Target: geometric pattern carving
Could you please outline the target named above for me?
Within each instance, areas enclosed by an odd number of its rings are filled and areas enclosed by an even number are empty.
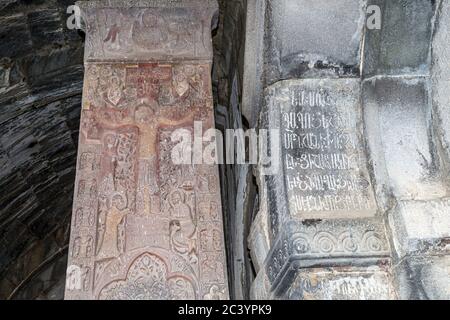
[[[171,138],[173,131],[181,128],[193,133],[195,121],[201,121],[205,131],[215,126],[212,105],[210,32],[203,28],[206,20],[191,20],[200,17],[211,19],[217,8],[211,0],[205,8],[196,7],[197,1],[175,2],[171,8],[159,1],[147,1],[145,6],[128,8],[120,2],[97,3],[98,9],[92,2],[82,6],[87,24],[86,65],[80,133],[80,138],[66,292],[66,299],[226,299],[228,294],[218,169],[215,165],[177,165],[172,162],[171,153],[176,143]],[[203,50],[182,56],[192,48],[190,41]],[[112,51],[115,55],[97,56],[98,52]],[[136,54],[123,51],[136,47]],[[100,60],[91,61],[91,53]]]

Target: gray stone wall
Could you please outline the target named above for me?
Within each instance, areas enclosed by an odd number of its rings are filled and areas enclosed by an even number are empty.
[[[216,127],[224,132],[228,129],[248,129],[248,121],[242,114],[242,91],[244,63],[246,16],[247,0],[224,0],[219,2],[221,11],[219,27],[214,39],[215,51],[213,77],[215,96],[217,102],[216,111]],[[249,232],[251,213],[255,199],[255,186],[252,179],[252,173],[250,165],[226,164],[221,166],[222,203],[224,203],[225,233],[227,245],[228,264],[230,287],[230,296],[234,299],[245,299],[249,297],[249,289],[253,276],[249,253],[247,247],[246,237]]]
[[[262,128],[281,128],[283,143],[301,146],[292,148],[285,145],[282,153],[283,171],[277,177],[261,177],[261,167],[255,167],[261,200],[257,216],[252,225],[249,242],[255,268],[258,274],[252,286],[252,298],[313,299],[424,299],[449,298],[448,247],[449,232],[447,127],[448,83],[448,34],[450,2],[446,1],[382,1],[344,0],[331,3],[324,1],[256,1],[246,10],[254,26],[264,25],[264,32],[247,37],[253,48],[264,48],[264,54],[257,57],[258,66],[245,66],[244,75],[257,75],[257,84],[244,83],[244,102],[249,102],[243,112]],[[347,168],[334,166],[328,159],[323,167],[315,160],[330,156],[326,150],[363,160],[358,167],[350,166],[360,174],[359,182],[344,195],[316,184],[308,186],[302,179],[311,175],[326,175],[328,187],[333,179],[339,179],[340,188],[352,173]],[[381,28],[368,28],[366,9],[372,4],[381,9]],[[354,86],[348,96],[355,96],[357,109],[339,93]],[[330,118],[329,128],[318,124],[318,116],[322,119]],[[320,138],[321,151],[317,151],[317,144],[307,138],[312,136]],[[362,189],[375,195],[374,202],[360,193]],[[349,196],[354,199],[342,206],[335,202]],[[356,127],[356,138],[341,140],[342,134],[350,137]],[[305,167],[309,162],[315,169],[301,170],[294,167]],[[363,207],[354,197],[368,201]],[[329,141],[330,127],[333,140]],[[261,95],[266,97],[262,104]]]

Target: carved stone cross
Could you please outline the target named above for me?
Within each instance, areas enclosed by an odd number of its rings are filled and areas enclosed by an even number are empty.
[[[170,137],[176,129],[194,130],[194,121],[201,121],[204,130],[214,127],[210,76],[212,59],[211,22],[218,9],[215,1],[186,0],[152,1],[110,1],[79,2],[86,30],[85,78],[75,192],[66,286],[66,299],[227,299],[228,295],[218,168],[210,165],[175,165],[170,157],[175,143]]]

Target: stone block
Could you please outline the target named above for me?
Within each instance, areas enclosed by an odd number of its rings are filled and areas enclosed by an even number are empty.
[[[385,268],[376,267],[360,268],[338,268],[315,268],[300,270],[296,278],[291,287],[286,294],[286,298],[290,300],[392,300],[396,298],[391,276]]]
[[[274,290],[279,291],[288,284],[294,270],[301,268],[307,268],[318,264],[322,266],[351,265],[359,265],[367,267],[390,259],[390,250],[383,221],[377,218],[371,219],[356,219],[348,220],[344,219],[292,221],[285,224],[283,230],[269,252],[265,268]]]
[[[396,277],[398,290],[400,299],[409,300],[450,300],[450,255],[425,256],[420,257],[409,257],[403,260],[396,268]]]
[[[447,1],[442,1],[440,9],[436,19],[436,28],[432,43],[432,85],[434,114],[433,115],[436,119],[435,125],[439,128],[439,137],[443,146],[447,162],[450,162],[450,95],[447,93],[450,86],[450,69],[448,65],[450,58],[450,3]]]
[[[270,249],[268,219],[267,211],[263,212],[260,211],[257,215],[251,226],[250,234],[248,240],[251,258],[252,258],[252,262],[256,272],[258,273],[260,269],[264,266],[264,262],[267,256]]]
[[[363,82],[363,99],[364,103],[366,132],[370,155],[376,169],[376,178],[380,180],[379,184],[387,183],[377,190],[393,195],[400,200],[425,200],[446,197],[448,190],[447,179],[436,142],[432,119],[429,86],[425,78],[386,78],[382,77]]]
[[[281,148],[272,143],[271,150],[272,154],[279,154],[282,165],[283,181],[277,188],[281,193],[285,192],[288,202],[289,216],[300,219],[325,219],[368,217],[374,217],[377,211],[365,153],[365,146],[362,137],[363,132],[362,111],[359,98],[360,94],[360,83],[357,79],[323,80],[309,79],[305,80],[290,80],[277,83],[266,90],[267,111],[269,115],[267,127],[271,129],[280,129]]]
[[[269,2],[270,17],[268,21],[271,47],[268,53],[270,61],[278,65],[279,71],[279,79],[317,76],[322,77],[330,76],[355,75],[359,74],[361,41],[365,20],[365,1],[359,0],[348,0],[332,1],[320,0],[311,2],[306,0],[283,0]]]
[[[450,199],[445,199],[424,201],[400,201],[389,218],[396,232],[394,239],[394,243],[396,247],[397,254],[401,257],[408,254],[418,254],[441,253],[446,250],[450,249],[450,244],[448,240],[450,237]]]
[[[380,7],[382,14],[382,25],[380,30],[374,29],[366,29],[364,53],[364,61],[363,74],[367,77],[375,75],[388,74],[426,74],[428,69],[428,65],[430,58],[430,42],[433,25],[432,25],[435,8],[435,1],[412,0],[369,0],[368,5],[376,5]]]

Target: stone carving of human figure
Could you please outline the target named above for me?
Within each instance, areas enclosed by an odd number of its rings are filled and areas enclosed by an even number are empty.
[[[96,213],[94,208],[91,208],[89,211],[88,221],[88,225],[90,226],[94,226],[95,222],[95,215]]]
[[[192,41],[191,29],[188,23],[183,19],[178,18],[168,24],[169,33],[170,39],[168,43],[168,49],[172,51],[178,50],[195,49],[191,47],[195,45]]]
[[[213,249],[217,251],[219,251],[221,248],[221,235],[219,230],[215,229],[212,232],[213,237],[212,238]]]
[[[79,237],[74,240],[72,255],[75,258],[79,257],[81,249],[81,240]]]
[[[83,219],[84,215],[83,210],[84,209],[80,208],[78,209],[77,210],[75,216],[75,224],[77,227],[82,225],[83,223]]]
[[[212,285],[208,294],[207,293],[204,297],[205,300],[225,300],[225,294],[224,290],[220,290],[219,286],[215,285]]]
[[[101,192],[106,195],[116,190],[115,181],[115,175],[117,164],[117,152],[118,140],[115,134],[111,133],[106,134],[103,140],[103,152],[101,160],[101,168],[102,172],[106,172],[107,176],[103,179],[101,187]]]
[[[191,208],[186,203],[185,195],[181,190],[176,190],[170,194],[171,215],[172,221],[170,227],[172,245],[175,251],[182,254],[187,253],[195,256],[195,240],[191,238],[194,236],[196,229],[196,225],[193,218]]]
[[[120,13],[115,13],[110,11],[106,16],[106,21],[105,22],[108,26],[106,30],[107,34],[103,41],[105,43],[105,47],[109,50],[116,51],[123,49],[124,46],[122,34],[125,33],[123,22],[125,21],[123,15]]]
[[[84,291],[88,291],[89,287],[90,277],[90,268],[88,267],[83,267],[82,272],[82,276],[81,274],[83,289]]]
[[[106,220],[108,209],[109,211],[108,204],[108,200],[106,196],[102,196],[99,198],[98,209],[98,214],[97,235],[97,244],[96,253],[98,254],[102,246],[105,232],[106,228]]]
[[[116,76],[114,76],[110,78],[110,85],[107,91],[107,95],[108,101],[112,103],[115,107],[118,104],[122,97],[122,90],[121,83],[120,79]]]
[[[120,29],[117,24],[118,23],[114,23],[108,30],[108,33],[105,39],[104,38],[104,42],[108,42],[115,43],[117,39],[117,37],[120,31]]]
[[[144,10],[139,16],[137,20],[133,23],[132,32],[132,38],[135,44],[140,47],[152,51],[157,50],[162,48],[162,43],[165,43],[167,40],[167,35],[166,24],[159,22],[164,19],[156,15],[149,10]]]
[[[106,214],[105,225],[105,229],[102,246],[101,245],[100,250],[98,256],[101,258],[105,258],[116,257],[120,254],[122,250],[118,246],[120,234],[119,233],[120,230],[119,225],[123,218],[128,213],[126,195],[119,193],[117,193],[112,196],[111,207]]]
[[[202,261],[202,268],[204,277],[209,281],[216,282],[222,282],[223,280],[223,272],[224,274],[223,264],[219,261],[217,261],[209,257]]]
[[[193,99],[202,99],[204,95],[204,83],[202,77],[204,70],[201,66],[198,70],[194,68],[190,69],[192,70],[190,74],[189,75],[189,80],[190,90],[193,94],[194,95]]]
[[[80,290],[81,288],[81,268],[75,265],[72,265],[68,267],[67,271],[66,288],[69,290]]]
[[[183,98],[189,94],[189,91],[190,87],[189,82],[185,74],[181,71],[180,71],[175,75],[173,80],[173,84],[175,91],[180,98]]]
[[[87,239],[85,251],[86,255],[86,257],[91,257],[91,256],[93,252],[93,239],[94,238],[90,237]]]
[[[169,283],[171,299],[176,300],[190,300],[195,299],[195,295],[194,290],[192,286],[186,279],[180,278],[174,278],[169,281]]]

